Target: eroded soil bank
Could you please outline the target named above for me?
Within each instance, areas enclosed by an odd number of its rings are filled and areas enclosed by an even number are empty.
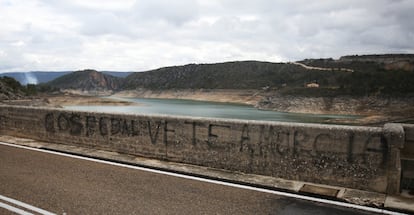
[[[41,95],[36,97],[16,100],[5,100],[0,103],[12,105],[32,106],[39,107],[45,106],[43,107],[52,107],[59,108],[64,106],[77,105],[104,105],[119,106],[136,105],[140,105],[133,102],[123,101],[118,99],[112,98],[95,96],[89,95],[67,94],[58,94],[56,95]]]

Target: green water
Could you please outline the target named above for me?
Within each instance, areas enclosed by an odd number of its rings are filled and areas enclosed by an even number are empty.
[[[149,114],[163,114],[181,116],[212,117],[217,118],[243,119],[250,120],[280,121],[289,122],[320,123],[329,123],[329,120],[336,119],[357,119],[361,116],[341,115],[302,114],[278,112],[274,111],[259,110],[251,106],[245,105],[226,103],[209,102],[189,100],[167,99],[122,98],[117,98],[126,101],[138,102],[139,106],[64,106],[65,109],[73,110],[90,111],[116,113]]]

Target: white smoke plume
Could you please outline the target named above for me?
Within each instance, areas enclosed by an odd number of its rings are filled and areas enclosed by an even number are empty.
[[[27,73],[23,73],[25,74],[26,84],[37,84],[38,82],[38,81],[35,75],[30,72],[25,72]]]

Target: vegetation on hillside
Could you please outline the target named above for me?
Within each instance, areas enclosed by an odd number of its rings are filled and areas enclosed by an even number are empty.
[[[183,66],[167,67],[151,71],[138,73],[134,73],[128,76],[125,81],[124,89],[136,89],[140,88],[161,90],[166,89],[255,89],[270,88],[275,89],[287,86],[292,87],[303,87],[305,83],[311,82],[317,80],[328,86],[334,86],[338,85],[337,81],[335,77],[341,75],[341,72],[330,72],[317,70],[315,71],[310,71],[300,66],[286,63],[275,63],[251,61],[244,61],[240,62],[232,62],[213,64],[192,64]]]
[[[32,96],[37,94],[36,86],[31,84],[24,86],[23,86],[17,81],[13,78],[5,76],[4,77],[0,77],[0,100],[14,99],[18,99],[22,98],[26,96]]]
[[[124,89],[137,89],[139,88],[160,90],[167,89],[261,89],[274,90],[287,95],[318,96],[335,96],[342,95],[365,96],[410,96],[414,95],[414,70],[408,71],[400,69],[391,70],[385,68],[384,64],[375,62],[353,61],[344,62],[324,59],[323,60],[301,61],[307,65],[325,68],[331,68],[331,70],[306,69],[300,66],[292,64],[260,62],[251,61],[241,62],[234,62],[215,64],[202,64],[198,65],[194,64],[189,65],[163,68],[157,70],[141,73],[135,73],[128,76],[125,82]],[[306,88],[307,83],[316,83],[320,86],[317,88]],[[339,68],[351,69],[355,72],[344,71]]]
[[[305,65],[324,69],[311,69],[292,63],[276,63],[252,61],[231,62],[211,64],[192,64],[181,66],[166,67],[145,72],[135,72],[124,78],[115,77],[92,70],[78,71],[58,78],[41,86],[45,89],[110,90],[114,91],[144,89],[155,90],[188,89],[252,89],[260,91],[271,91],[287,95],[316,96],[327,96],[331,97],[341,95],[364,96],[398,96],[405,97],[414,95],[414,55],[372,55],[368,56],[345,56],[338,60],[328,59],[308,59],[299,62]],[[317,87],[309,88],[308,83],[314,83]]]
[[[366,95],[389,96],[414,96],[414,55],[404,54],[406,55],[377,55],[355,56],[348,56],[342,57],[338,60],[328,59],[307,59],[300,62],[310,66],[319,67],[330,68],[334,71],[343,68],[355,70],[354,72],[346,73],[336,77],[338,84],[336,89],[324,89],[323,84],[321,89],[312,89],[311,91],[324,93],[331,95],[335,95],[339,94],[364,96]]]

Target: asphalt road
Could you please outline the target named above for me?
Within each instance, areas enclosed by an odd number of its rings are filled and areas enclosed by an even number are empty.
[[[373,214],[355,210],[284,197],[273,194],[205,182],[123,167],[25,149],[8,146],[0,145],[0,195],[15,199],[57,214],[196,214],[334,214]],[[0,214],[14,214],[9,211],[0,205]]]

